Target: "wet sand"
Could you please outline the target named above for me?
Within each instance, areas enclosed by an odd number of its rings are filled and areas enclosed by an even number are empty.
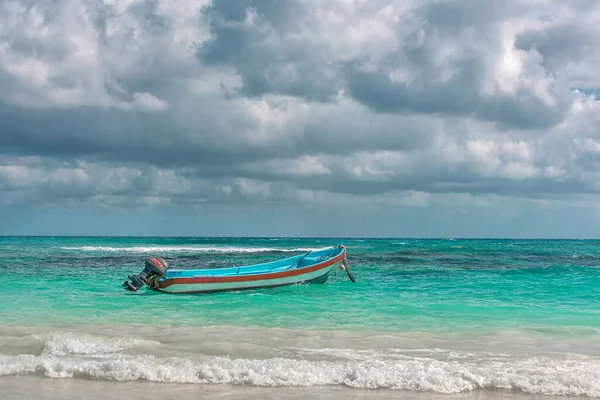
[[[444,394],[421,392],[386,390],[369,390],[334,387],[323,387],[297,388],[291,387],[263,388],[244,386],[201,384],[166,384],[147,382],[116,382],[74,379],[54,379],[32,376],[9,376],[0,378],[0,400],[98,400],[115,399],[140,400],[155,399],[168,400],[207,399],[220,400],[251,399],[274,400],[280,399],[299,400],[307,399],[342,400],[385,400],[389,399],[406,400],[509,400],[519,399],[526,400],[557,400],[576,399],[576,397],[534,395],[516,391],[504,391],[476,390],[471,392],[456,394]]]

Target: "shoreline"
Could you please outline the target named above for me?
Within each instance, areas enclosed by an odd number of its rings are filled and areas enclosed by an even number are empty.
[[[227,326],[199,329],[148,327],[141,331],[112,326],[99,330],[80,329],[63,331],[50,327],[42,331],[16,328],[2,330],[0,324],[0,386],[15,399],[37,399],[37,387],[44,386],[50,398],[81,398],[79,393],[90,390],[111,398],[121,396],[123,391],[132,391],[134,398],[147,398],[142,393],[160,394],[164,398],[195,397],[199,390],[210,394],[208,398],[246,398],[267,399],[315,397],[337,399],[381,398],[420,399],[488,399],[529,398],[541,392],[540,399],[556,398],[560,395],[591,397],[600,395],[598,367],[600,360],[600,348],[595,341],[583,341],[579,338],[545,336],[544,341],[537,338],[509,335],[444,339],[419,335],[367,336],[349,333],[321,336],[302,330],[250,330]]]
[[[482,400],[566,400],[581,399],[581,397],[531,394],[514,390],[505,390],[497,389],[491,390],[481,389],[455,394],[445,394],[404,390],[374,389],[360,389],[328,386],[310,387],[258,387],[224,384],[181,384],[138,381],[126,382],[104,381],[73,378],[59,379],[34,376],[0,376],[0,387],[2,387],[2,400],[79,400],[83,398],[87,400],[105,400],[109,398],[125,398],[129,400],[145,400],[152,398],[184,400],[188,399],[235,400],[239,399],[274,400],[284,399],[295,400],[303,400],[309,397],[327,400],[389,400]]]

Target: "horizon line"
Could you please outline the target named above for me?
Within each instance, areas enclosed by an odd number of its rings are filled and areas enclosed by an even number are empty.
[[[198,236],[185,235],[181,236],[161,235],[55,235],[45,234],[33,235],[11,234],[0,234],[2,238],[18,237],[25,238],[50,238],[54,237],[61,238],[179,238],[208,239],[328,239],[338,239],[361,240],[367,239],[376,240],[600,240],[600,237],[512,237],[490,236],[486,237],[466,236],[457,236],[453,237],[445,236],[343,236],[244,236],[217,235],[211,236],[202,235]]]

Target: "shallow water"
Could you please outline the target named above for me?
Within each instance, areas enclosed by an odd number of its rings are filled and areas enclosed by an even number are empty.
[[[395,396],[417,392],[424,396],[516,396],[520,393],[557,396],[600,396],[600,241],[458,240],[343,240],[357,283],[350,282],[344,272],[330,278],[326,285],[299,285],[273,289],[205,295],[171,296],[144,291],[129,293],[120,288],[127,275],[140,272],[146,257],[162,254],[173,268],[210,268],[270,260],[342,242],[326,239],[82,238],[7,238],[0,238],[0,269],[5,287],[0,296],[0,383],[28,395],[16,377],[53,382],[64,377],[70,382],[95,380],[143,385],[162,383],[157,390],[171,393],[208,387],[224,396],[239,394],[236,388],[252,386],[258,396],[282,396],[278,389],[301,387],[331,398],[391,393]]]

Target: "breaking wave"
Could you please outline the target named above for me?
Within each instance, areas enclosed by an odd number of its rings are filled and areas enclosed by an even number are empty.
[[[33,351],[26,354],[4,354],[6,349],[0,346],[0,375],[41,375],[52,378],[77,378],[119,381],[144,381],[170,383],[200,383],[246,385],[262,387],[306,387],[331,385],[365,389],[384,389],[422,391],[449,394],[480,390],[516,390],[537,394],[600,397],[600,358],[569,354],[554,357],[516,357],[505,354],[447,352],[439,349],[420,350],[418,356],[391,349],[384,351],[357,351],[349,349],[335,349],[331,355],[329,350],[301,349],[282,351],[280,357],[256,358],[195,354],[188,356],[158,356],[151,353],[153,348],[163,346],[160,342],[130,338],[99,337],[87,335],[60,334],[36,338],[43,344],[41,352]],[[305,356],[316,351],[332,358],[311,358]]]

